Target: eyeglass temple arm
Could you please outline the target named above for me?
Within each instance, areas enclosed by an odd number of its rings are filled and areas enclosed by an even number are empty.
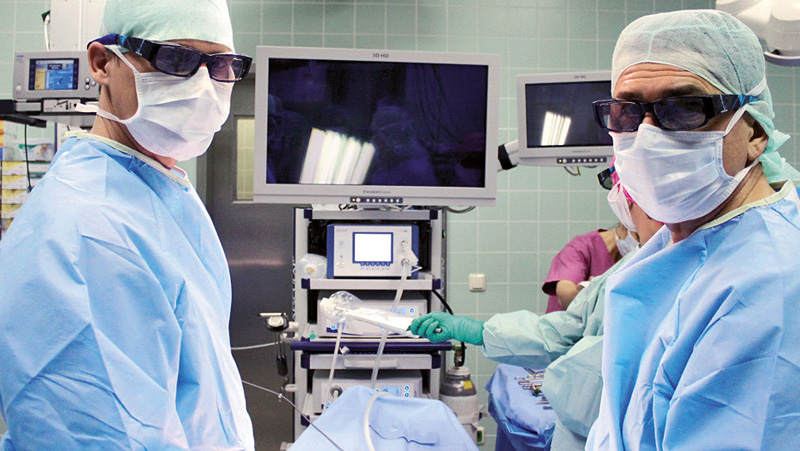
[[[87,49],[92,43],[97,42],[103,45],[117,45],[117,40],[118,34],[109,34],[96,39],[90,41],[87,45]]]
[[[717,108],[720,114],[733,109],[737,109],[747,104],[759,100],[755,97],[750,95],[742,94],[727,95],[723,94],[719,94],[712,99],[717,103]]]
[[[158,50],[158,45],[150,41],[142,39],[123,36],[118,36],[117,42],[122,46],[136,53],[149,60],[153,53]]]

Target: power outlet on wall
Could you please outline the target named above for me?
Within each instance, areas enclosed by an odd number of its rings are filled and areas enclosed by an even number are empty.
[[[481,273],[475,274],[469,274],[469,290],[473,292],[482,292],[486,290],[486,275]]]

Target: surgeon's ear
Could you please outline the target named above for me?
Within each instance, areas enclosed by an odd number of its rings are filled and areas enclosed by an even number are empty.
[[[769,140],[769,136],[758,121],[753,118],[747,113],[745,117],[752,130],[752,135],[750,135],[747,147],[747,157],[748,163],[753,161],[761,155],[765,150]]]
[[[104,45],[98,42],[92,42],[88,48],[88,58],[91,74],[94,80],[101,86],[108,85],[109,81],[109,65],[114,58],[113,53],[108,50]]]

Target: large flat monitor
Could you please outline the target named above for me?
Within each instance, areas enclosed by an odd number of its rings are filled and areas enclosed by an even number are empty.
[[[439,206],[493,205],[496,198],[499,68],[500,60],[498,55],[318,48],[270,47],[257,47],[256,66],[256,128],[254,166],[254,201],[267,203]]]
[[[520,164],[542,166],[606,166],[610,163],[613,152],[612,142],[608,133],[596,124],[592,107],[592,101],[610,98],[610,72],[582,72],[522,75],[517,76],[518,131]]]

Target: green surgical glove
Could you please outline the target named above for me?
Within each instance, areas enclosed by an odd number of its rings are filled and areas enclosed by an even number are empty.
[[[456,316],[443,312],[434,312],[414,319],[408,329],[414,334],[427,339],[434,343],[442,342],[450,340],[455,340],[469,343],[478,346],[483,344],[483,335],[484,322],[463,316]],[[435,331],[438,327],[440,331]]]

